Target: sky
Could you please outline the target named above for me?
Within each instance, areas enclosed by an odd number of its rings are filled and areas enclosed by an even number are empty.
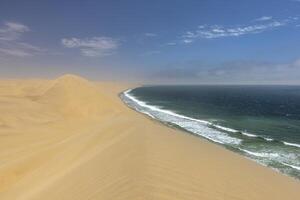
[[[74,73],[95,80],[105,80],[136,81],[148,83],[202,84],[300,84],[300,0],[147,0],[93,0],[38,1],[30,0],[26,1],[0,0],[0,78],[8,78],[55,77],[67,73]]]

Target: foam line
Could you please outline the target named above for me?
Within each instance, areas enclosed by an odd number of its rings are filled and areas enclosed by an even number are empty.
[[[300,148],[300,144],[298,144],[286,142],[283,141],[284,144],[290,146],[296,147]]]
[[[210,122],[189,117],[178,114],[169,110],[161,109],[159,107],[150,105],[144,102],[137,99],[137,98],[130,94],[130,90],[128,90],[123,93],[127,98],[146,110],[139,109],[133,106],[137,111],[142,112],[148,115],[151,113],[151,118],[155,117],[156,119],[160,120],[177,125],[188,131],[200,136],[204,137],[217,143],[224,144],[239,144],[241,141],[241,139],[231,137],[227,134],[211,128],[208,126],[216,126]],[[223,130],[228,128],[222,127]],[[164,113],[164,116],[160,115]],[[220,130],[220,125],[219,128]]]

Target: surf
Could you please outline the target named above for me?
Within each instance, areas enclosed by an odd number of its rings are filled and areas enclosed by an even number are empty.
[[[159,121],[167,125],[174,127],[174,126],[184,130],[192,134],[206,139],[237,152],[265,166],[269,166],[273,169],[281,171],[284,173],[293,174],[292,170],[298,170],[297,168],[300,164],[299,158],[297,155],[300,145],[295,143],[288,142],[267,136],[258,134],[244,130],[240,130],[218,124],[220,121],[216,119],[210,119],[210,121],[191,117],[170,109],[164,106],[155,104],[151,99],[145,99],[135,95],[135,89],[129,89],[120,94],[121,99],[130,107],[135,110],[146,115],[151,118]],[[278,167],[279,165],[287,167],[285,169]],[[259,146],[255,147],[253,146],[248,146],[256,144]],[[293,159],[293,163],[289,162]]]

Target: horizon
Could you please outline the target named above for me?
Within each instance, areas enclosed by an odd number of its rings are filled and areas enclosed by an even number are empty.
[[[74,76],[88,80],[90,80],[96,82],[108,83],[112,83],[116,82],[121,83],[135,84],[140,86],[135,87],[133,88],[146,87],[167,86],[251,86],[258,86],[262,87],[267,86],[267,87],[276,86],[289,86],[296,87],[300,86],[300,84],[278,83],[264,83],[266,84],[260,83],[209,83],[176,83],[172,82],[148,83],[144,81],[143,82],[139,81],[132,81],[108,80],[90,79],[89,77],[80,75],[80,74],[67,73],[65,74],[61,74],[57,76],[44,78],[42,77],[33,77],[35,76],[29,77],[11,77],[3,78],[0,80],[11,81],[15,81],[22,80],[26,81],[37,80],[49,80],[49,81],[58,79],[69,75]]]
[[[76,74],[94,80],[135,82],[148,84],[207,85],[300,85],[300,40],[298,36],[300,32],[300,1],[294,0],[242,1],[234,0],[229,2],[217,0],[207,1],[142,1],[128,0],[120,2],[100,1],[70,1],[18,2],[5,0],[0,2],[0,73],[2,79],[35,78],[53,78],[66,74]]]
[[[22,0],[0,0],[0,162],[0,200],[56,200],[148,199],[163,200],[235,199],[252,200],[265,200],[300,199],[300,0],[99,0]]]

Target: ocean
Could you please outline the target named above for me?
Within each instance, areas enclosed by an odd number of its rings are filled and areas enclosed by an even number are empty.
[[[300,179],[300,86],[145,86],[126,91],[120,95],[121,99],[130,107],[137,111],[145,114],[154,119],[158,120],[167,125],[181,129],[187,132],[214,142],[255,161],[263,165],[270,167],[287,175]]]

